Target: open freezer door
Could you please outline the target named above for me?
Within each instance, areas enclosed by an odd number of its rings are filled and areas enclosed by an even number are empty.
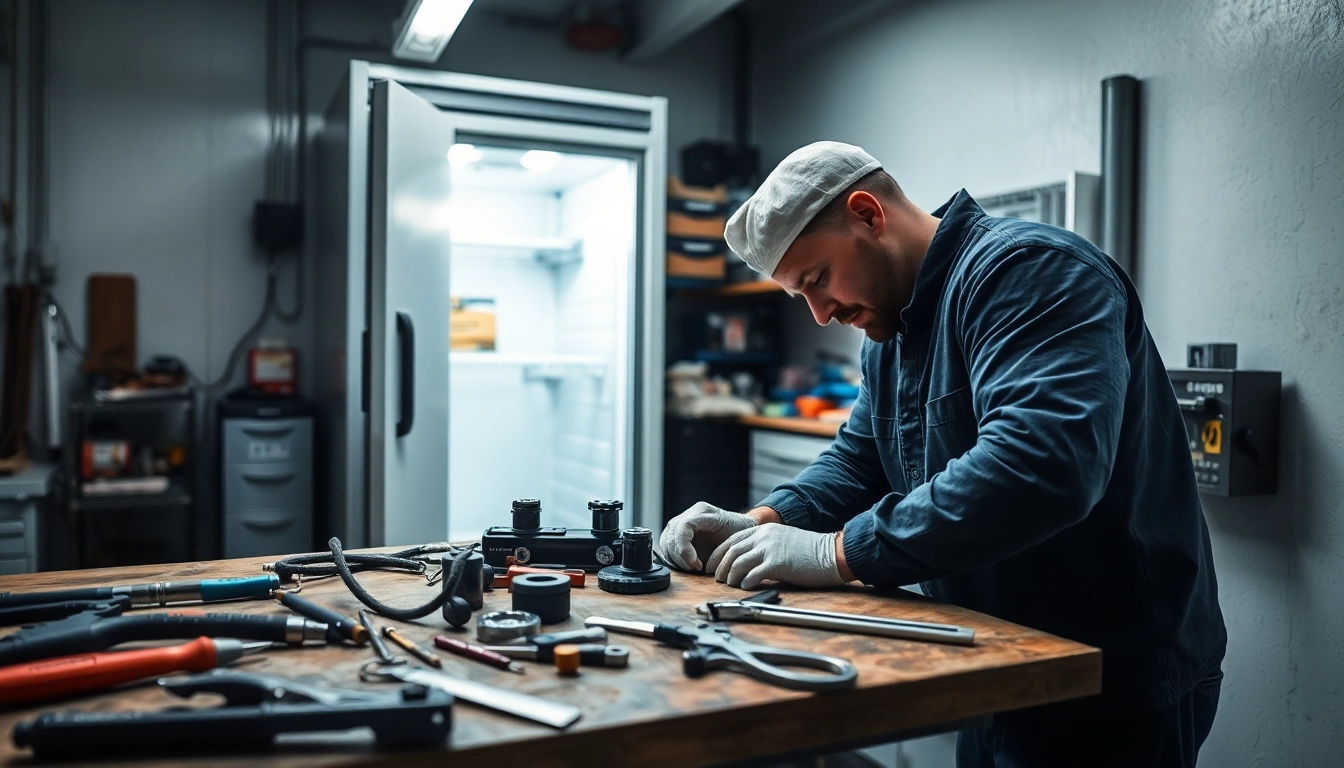
[[[368,545],[373,546],[411,545],[446,539],[448,492],[448,351],[449,151],[455,134],[449,118],[432,105],[391,80],[373,83],[371,121],[368,382]]]

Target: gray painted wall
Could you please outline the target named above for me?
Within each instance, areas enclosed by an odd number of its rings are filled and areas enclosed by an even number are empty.
[[[852,19],[827,27],[823,13],[831,4],[773,3],[755,18],[755,133],[768,167],[796,147],[819,138],[857,142],[883,161],[917,203],[931,210],[963,187],[982,195],[1063,179],[1068,170],[1099,170],[1100,80],[1124,72],[1144,81],[1138,282],[1152,332],[1167,363],[1181,366],[1187,341],[1237,341],[1243,367],[1282,370],[1285,384],[1279,493],[1272,498],[1204,499],[1230,641],[1220,713],[1201,755],[1208,766],[1319,766],[1344,764],[1340,706],[1344,679],[1344,392],[1344,217],[1344,10],[1333,0],[1203,0],[1192,2],[1073,0],[941,0],[930,2],[860,4]]]

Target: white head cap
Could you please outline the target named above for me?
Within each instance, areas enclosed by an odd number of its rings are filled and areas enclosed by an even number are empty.
[[[829,203],[846,188],[881,166],[877,160],[857,146],[837,142],[823,141],[807,145],[791,153],[772,171],[759,188],[727,222],[725,237],[730,248],[753,269],[768,276],[773,274],[784,254],[804,227]]]

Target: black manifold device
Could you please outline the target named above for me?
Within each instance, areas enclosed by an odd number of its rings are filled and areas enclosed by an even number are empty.
[[[499,526],[486,529],[482,536],[482,550],[487,564],[502,569],[511,564],[526,565],[559,565],[593,572],[622,561],[622,533],[619,520],[624,503],[616,500],[593,500],[588,505],[592,518],[592,528],[541,527],[541,502],[536,499],[519,499],[512,503],[512,526]]]

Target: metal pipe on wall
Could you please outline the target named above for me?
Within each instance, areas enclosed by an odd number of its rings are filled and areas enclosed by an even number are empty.
[[[1101,206],[1102,212],[1101,247],[1133,277],[1135,273],[1137,194],[1138,189],[1139,81],[1132,76],[1120,75],[1102,80],[1102,113]]]

